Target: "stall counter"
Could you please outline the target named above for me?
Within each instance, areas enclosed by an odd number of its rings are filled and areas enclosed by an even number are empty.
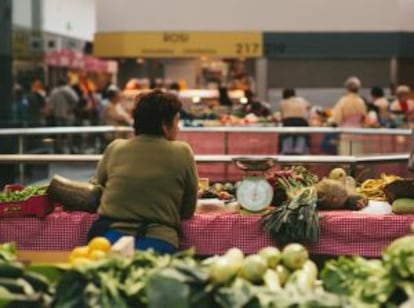
[[[319,242],[307,246],[311,254],[328,255],[359,255],[367,257],[379,257],[383,249],[393,240],[409,233],[410,226],[414,221],[414,215],[401,215],[365,214],[348,211],[326,211],[321,213],[321,234]],[[248,254],[253,253],[266,246],[274,245],[269,235],[261,230],[259,223],[260,215],[242,215],[238,214],[197,214],[192,218],[182,222],[182,236],[179,249],[195,248],[196,254],[204,256],[222,254],[232,247],[238,247]],[[16,218],[0,219],[0,243],[16,242],[18,250],[41,251],[69,251],[76,246],[85,245],[87,231],[98,215],[82,212],[64,212],[60,210],[56,210],[44,219],[34,218]]]

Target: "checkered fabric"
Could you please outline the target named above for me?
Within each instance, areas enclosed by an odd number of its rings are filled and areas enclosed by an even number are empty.
[[[319,243],[307,246],[311,253],[329,255],[360,255],[368,257],[379,257],[381,252],[391,241],[408,233],[410,224],[414,222],[414,215],[389,215],[361,214],[356,212],[342,211],[331,211],[329,212],[321,212],[322,217],[321,226],[321,237]],[[242,216],[238,214],[196,214],[193,218],[182,223],[183,234],[180,245],[181,249],[194,247],[198,255],[207,255],[222,254],[232,247],[238,247],[248,254],[253,253],[266,246],[274,245],[268,235],[260,230],[258,222],[260,215],[254,215]],[[57,210],[44,219],[32,218],[18,218],[0,219],[0,243],[9,242],[16,242],[19,250],[70,250],[76,246],[85,245],[87,231],[98,215],[81,212],[74,212],[70,213]]]
[[[322,217],[321,226],[321,234],[320,241],[316,244],[307,246],[312,254],[335,255],[359,255],[369,257],[377,257],[381,255],[381,251],[393,240],[408,233],[410,224],[414,222],[414,215],[392,215],[362,214],[357,212],[343,211],[320,212]],[[242,216],[235,214],[227,214],[225,215],[196,215],[193,219],[183,222],[184,234],[181,243],[181,248],[194,247],[198,255],[206,255],[221,254],[231,247],[238,247],[246,253],[253,253],[264,247],[274,244],[266,233],[262,232],[258,223],[260,215]]]
[[[97,217],[97,215],[84,212],[66,212],[58,209],[43,219],[35,218],[8,218],[0,219],[0,243],[11,242],[16,242],[18,250],[32,250],[36,251],[43,250],[61,250],[65,251],[73,249],[76,246],[85,245],[87,241],[86,239],[88,230],[92,223]]]

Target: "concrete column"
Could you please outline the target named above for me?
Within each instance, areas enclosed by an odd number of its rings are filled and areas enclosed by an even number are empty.
[[[32,30],[35,31],[41,31],[42,27],[43,20],[42,11],[42,0],[31,0],[32,2]]]
[[[0,0],[0,36],[1,40],[0,47],[0,126],[7,125],[12,119],[12,0]]]
[[[267,82],[268,76],[267,72],[268,66],[268,62],[266,58],[257,58],[255,64],[255,69],[256,77],[255,75],[256,85],[256,92],[258,97],[265,100],[268,100]]]
[[[12,74],[12,0],[0,0],[0,36],[1,40],[0,47],[0,128],[12,127],[12,89],[13,85]],[[4,185],[15,182],[16,166],[6,164],[1,166],[0,171],[0,190],[2,190]],[[16,153],[17,147],[17,139],[13,136],[0,136],[0,154],[11,154]]]

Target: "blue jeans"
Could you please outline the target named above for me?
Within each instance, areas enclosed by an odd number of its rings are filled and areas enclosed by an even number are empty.
[[[152,248],[155,252],[163,254],[172,254],[176,252],[177,248],[171,244],[165,241],[158,239],[145,237],[140,239],[135,238],[135,249],[140,250],[146,250]],[[115,231],[111,230],[106,232],[104,236],[113,244],[119,239],[123,236],[125,236],[125,234]]]

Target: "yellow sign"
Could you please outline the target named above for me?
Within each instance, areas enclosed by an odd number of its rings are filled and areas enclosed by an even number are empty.
[[[148,57],[152,58],[197,57],[205,56],[210,57],[261,57],[263,54],[263,41],[261,32],[130,32],[123,33],[96,33],[94,43],[94,54],[99,57],[108,57],[112,58],[121,57]]]

